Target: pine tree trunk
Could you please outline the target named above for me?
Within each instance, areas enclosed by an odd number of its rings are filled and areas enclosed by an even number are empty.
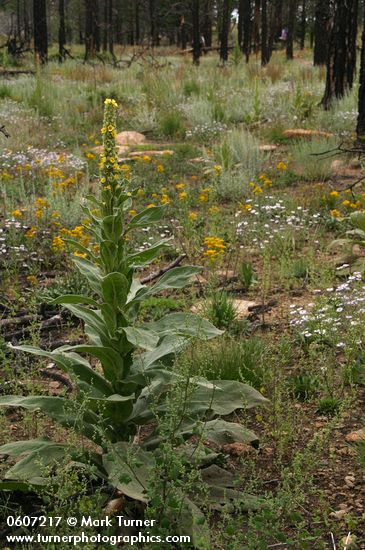
[[[137,45],[140,43],[140,8],[139,1],[141,0],[135,0],[135,41]]]
[[[295,27],[296,5],[296,0],[289,0],[288,24],[288,32],[286,44],[286,56],[287,60],[293,60],[293,49],[294,37]]]
[[[59,47],[59,62],[61,63],[65,59],[66,53],[65,47],[66,43],[65,19],[65,0],[59,0],[59,31],[58,35]]]
[[[192,10],[192,16],[193,38],[193,63],[198,66],[200,62],[201,51],[200,38],[200,0],[192,0],[191,6]]]
[[[238,37],[238,40],[241,51],[245,54],[246,62],[248,63],[250,55],[251,45],[251,0],[240,0],[239,5]]]
[[[360,82],[358,98],[358,114],[356,131],[357,139],[358,143],[365,149],[365,9],[364,12],[364,16],[362,36],[361,60],[360,69]]]
[[[261,19],[262,19],[261,24],[261,62],[262,66],[266,66],[270,59],[268,44],[268,19],[267,0],[262,0]]]
[[[300,37],[300,48],[302,51],[305,47],[306,29],[306,15],[307,17],[306,8],[306,0],[302,0],[301,22]]]
[[[238,30],[237,28],[238,34],[238,44],[242,52],[243,50],[243,30],[244,10],[244,0],[239,0],[238,11]]]
[[[93,4],[93,0],[85,0],[85,60],[95,55],[94,32],[93,28],[94,22]]]
[[[108,49],[110,54],[114,56],[114,23],[113,14],[114,16],[113,9],[113,0],[108,0]]]
[[[270,58],[274,47],[274,44],[277,40],[281,33],[283,25],[283,0],[274,0],[274,4],[272,10],[272,15],[270,27],[269,46]]]
[[[103,28],[102,26],[103,34],[103,41],[102,39],[103,44],[102,46],[103,52],[106,52],[108,48],[108,0],[104,0],[103,13]]]
[[[212,12],[213,8],[212,5],[212,0],[205,0],[203,7],[203,18],[202,31],[205,41],[206,47],[212,47]]]
[[[180,28],[180,32],[181,46],[182,50],[186,50],[187,48],[188,37],[187,34],[187,30],[184,16],[182,16],[181,21]]]
[[[330,30],[330,19],[331,17],[330,0],[317,0],[315,12],[314,37],[314,65],[323,65],[327,63],[328,57],[329,34]]]
[[[230,16],[230,0],[223,0],[222,18],[220,38],[220,59],[222,63],[226,63],[228,60],[228,42],[229,38]]]
[[[253,35],[253,42],[254,52],[257,54],[260,48],[260,31],[261,11],[260,13],[261,0],[255,0],[254,9]]]
[[[35,54],[39,61],[43,64],[47,62],[48,50],[47,22],[46,0],[33,0],[33,13],[34,35],[34,46]]]
[[[337,0],[333,20],[332,28],[330,34],[329,47],[327,63],[326,86],[323,98],[321,103],[325,110],[329,108],[334,98],[339,99],[343,97],[346,91],[352,87],[356,65],[356,46],[357,24],[358,0],[348,0],[345,6],[343,0]]]

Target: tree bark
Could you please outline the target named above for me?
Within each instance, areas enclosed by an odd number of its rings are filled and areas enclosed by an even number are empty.
[[[38,59],[43,64],[47,62],[48,52],[47,20],[46,4],[46,0],[33,0],[33,13],[34,35],[34,46],[35,54]]]
[[[270,59],[268,43],[268,19],[267,0],[262,0],[261,17],[262,21],[261,22],[261,66],[266,66]]]
[[[59,0],[59,31],[58,35],[59,49],[59,62],[61,63],[65,59],[66,53],[65,47],[66,43],[65,19],[65,0]]]
[[[200,62],[201,51],[200,36],[200,0],[192,0],[191,6],[192,10],[192,16],[193,38],[193,63],[198,66]]]
[[[228,42],[229,38],[230,16],[230,0],[224,0],[223,2],[222,17],[220,39],[220,59],[222,63],[226,63],[228,60]]]
[[[334,98],[339,99],[343,97],[346,91],[352,87],[356,66],[356,42],[357,28],[358,0],[347,0],[346,6],[342,0],[337,0],[335,9],[330,37],[327,64],[326,85],[325,92],[321,103],[325,109],[329,108]]]
[[[260,13],[261,0],[255,0],[254,9],[253,35],[253,41],[254,53],[258,53],[260,46],[260,31],[261,11]]]
[[[245,56],[247,64],[250,56],[251,46],[251,0],[240,0],[239,5],[238,37],[239,45],[241,50]]]
[[[108,0],[108,49],[110,54],[114,56],[114,23],[113,0]]]
[[[288,24],[288,31],[286,45],[286,56],[287,60],[293,60],[293,49],[294,37],[295,27],[296,5],[296,0],[289,0]]]
[[[205,40],[205,44],[208,48],[212,46],[212,12],[213,8],[212,4],[212,0],[205,0],[203,7],[203,17],[202,32]]]
[[[322,65],[327,64],[330,27],[331,11],[330,4],[330,0],[317,0],[315,11],[314,36],[314,65]]]
[[[301,13],[301,19],[300,40],[300,48],[302,51],[305,47],[306,29],[306,20],[307,12],[306,8],[307,8],[306,4],[306,0],[302,0]]]

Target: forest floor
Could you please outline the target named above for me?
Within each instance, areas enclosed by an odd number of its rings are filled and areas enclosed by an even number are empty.
[[[343,549],[349,533],[350,548],[365,548],[365,506],[364,461],[356,441],[364,437],[365,363],[364,321],[365,317],[364,240],[358,239],[355,247],[331,243],[353,228],[352,213],[364,211],[363,160],[347,156],[316,156],[353,137],[356,94],[351,94],[324,113],[318,106],[324,75],[303,57],[288,65],[278,52],[269,68],[263,70],[253,61],[247,68],[241,61],[221,69],[209,55],[198,70],[183,59],[161,58],[161,67],[133,65],[121,71],[105,66],[89,66],[70,62],[62,66],[51,64],[43,74],[12,77],[0,84],[0,123],[5,125],[11,138],[0,137],[0,176],[2,200],[0,239],[1,269],[1,394],[73,395],[73,387],[66,375],[45,361],[9,349],[8,344],[29,344],[54,349],[60,345],[84,342],[83,330],[76,320],[48,302],[61,293],[81,293],[86,287],[56,237],[72,234],[81,244],[87,241],[80,201],[88,192],[98,193],[98,158],[101,144],[102,102],[108,96],[119,102],[118,121],[119,134],[120,162],[134,187],[140,187],[131,215],[149,205],[166,204],[169,212],[155,232],[140,233],[133,244],[138,250],[150,238],[171,236],[177,253],[164,253],[142,276],[169,264],[180,254],[187,255],[182,264],[203,265],[203,271],[187,290],[164,292],[160,297],[148,299],[140,314],[140,321],[156,320],[167,312],[196,310],[226,332],[218,339],[198,345],[176,360],[176,370],[188,362],[192,371],[213,380],[226,379],[245,381],[269,399],[267,406],[233,415],[234,419],[254,431],[260,442],[255,447],[240,443],[214,447],[245,492],[265,497],[266,506],[257,512],[211,513],[212,549]],[[102,512],[108,498],[97,490],[91,496],[71,474],[64,487],[30,502],[19,494],[1,493],[1,514],[91,510]],[[38,413],[5,408],[0,429],[0,442],[46,437],[62,441],[75,437]],[[217,237],[224,248],[206,242],[206,237]],[[5,457],[0,466],[4,473],[8,466]]]

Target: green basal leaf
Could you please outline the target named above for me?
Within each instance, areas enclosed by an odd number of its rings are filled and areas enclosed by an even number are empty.
[[[159,334],[160,337],[173,333],[178,335],[194,337],[204,340],[208,340],[216,337],[224,333],[224,331],[218,329],[212,324],[204,318],[188,313],[172,313],[166,315],[157,321],[152,322],[147,324],[145,327]]]
[[[95,307],[99,307],[99,304],[94,299],[87,296],[81,295],[74,295],[70,294],[68,295],[64,295],[60,296],[49,302],[51,305],[66,304],[78,304],[91,305]]]
[[[140,328],[132,327],[125,327],[121,330],[126,334],[127,340],[137,348],[142,348],[148,350],[152,350],[156,348],[159,341],[160,337],[157,333],[152,330],[148,330]]]
[[[148,226],[157,222],[161,219],[163,215],[166,208],[165,206],[157,206],[153,208],[147,208],[142,211],[134,216],[130,221],[127,228],[127,231],[137,228]]]

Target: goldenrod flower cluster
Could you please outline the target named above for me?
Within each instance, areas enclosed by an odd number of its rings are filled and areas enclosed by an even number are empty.
[[[206,250],[203,255],[213,260],[215,260],[225,253],[226,247],[224,243],[224,240],[218,237],[213,236],[209,236],[204,238],[204,243]]]

